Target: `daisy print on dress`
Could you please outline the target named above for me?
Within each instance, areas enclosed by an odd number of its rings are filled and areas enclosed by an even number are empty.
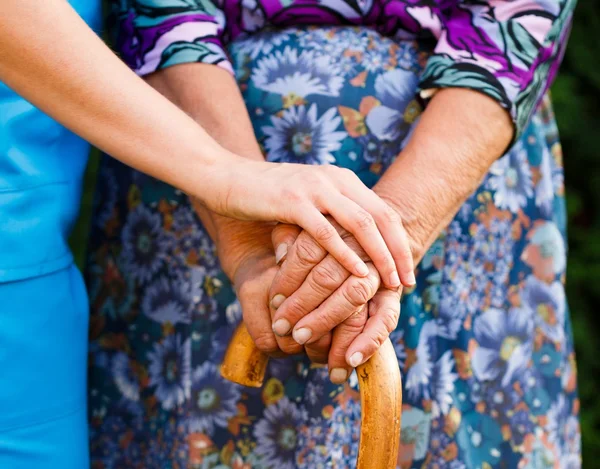
[[[188,292],[185,291],[185,284],[179,279],[175,278],[171,279],[164,276],[155,280],[146,290],[142,303],[141,313],[160,324],[168,323],[174,325],[179,323],[188,324],[191,322],[191,299]]]
[[[513,213],[517,213],[518,210],[524,208],[528,200],[533,195],[533,185],[531,171],[528,160],[526,151],[522,142],[518,142],[507,154],[495,162],[490,169],[489,187],[494,191],[494,201],[497,207],[504,209],[508,209]]]
[[[165,259],[168,246],[168,236],[163,229],[160,214],[154,212],[140,203],[134,211],[130,212],[122,231],[123,251],[122,249],[123,262],[131,277],[137,281],[143,283],[149,281],[153,275],[159,270]]]
[[[111,369],[116,387],[124,398],[136,403],[140,400],[140,387],[139,380],[134,370],[131,362],[128,356],[122,352],[118,352],[112,359]]]
[[[190,432],[199,432],[212,435],[216,427],[227,428],[228,419],[236,415],[238,411],[237,407],[241,394],[239,386],[222,378],[216,365],[210,362],[205,362],[192,372],[191,399],[191,414],[188,420],[188,427]]]
[[[184,205],[176,208],[172,214],[172,223],[171,227],[177,241],[170,255],[175,258],[184,265],[197,265],[200,258],[203,265],[214,267],[218,266],[218,259],[216,255],[214,244],[200,222],[198,217],[189,205]]]
[[[474,335],[478,345],[472,357],[473,372],[478,379],[484,381],[500,379],[503,386],[509,385],[514,377],[524,370],[528,365],[532,353],[533,343],[533,322],[531,313],[526,308],[513,308],[507,312],[497,309],[491,308],[474,320]]]
[[[455,364],[452,351],[448,350],[443,355],[436,359],[438,352],[437,343],[438,339],[435,321],[428,321],[421,327],[417,349],[409,352],[412,356],[410,365],[405,373],[406,402],[421,404],[426,401],[430,403],[431,412],[433,417],[438,417],[440,413],[447,414],[452,404],[452,394],[454,390],[454,381],[459,377],[454,371]]]
[[[564,340],[564,327],[566,304],[566,299],[563,285],[557,281],[549,284],[538,279],[532,275],[527,278],[524,284],[522,296],[525,305],[531,310],[536,326],[546,338],[552,341],[560,343]]]
[[[340,149],[341,143],[347,135],[346,131],[337,130],[342,121],[335,108],[329,108],[319,119],[317,108],[317,104],[313,103],[308,109],[304,105],[292,107],[283,111],[280,117],[275,116],[271,117],[272,126],[263,127],[262,130],[266,137],[265,146],[268,152],[268,160],[278,162],[286,162],[310,164],[322,164],[335,163],[336,159],[332,153]]]
[[[253,60],[257,59],[259,56],[263,56],[271,54],[273,50],[289,40],[290,36],[286,31],[272,30],[264,30],[260,32],[249,36],[242,41],[237,42],[232,45],[231,50],[234,55],[241,56],[247,56]],[[250,14],[246,5],[256,5],[256,0],[243,0],[242,4],[244,8],[243,14]]]
[[[150,386],[154,388],[155,395],[164,409],[169,410],[181,405],[190,396],[191,380],[191,352],[190,339],[185,340],[178,334],[170,334],[162,342],[154,344],[153,350],[148,353],[149,363]]]
[[[257,444],[255,451],[261,461],[260,466],[266,469],[295,469],[295,455],[298,443],[298,425],[305,419],[304,412],[285,396],[265,409],[263,418],[254,426],[254,433]]]
[[[375,85],[376,96],[382,105],[373,107],[366,117],[366,123],[370,131],[380,140],[394,141],[405,137],[411,125],[422,111],[416,99],[418,76],[413,72],[397,69],[384,73],[376,78]]]
[[[288,46],[282,51],[278,51],[259,60],[252,74],[252,80],[257,88],[281,95],[286,106],[302,102],[305,97],[314,94],[334,97],[338,96],[343,85],[344,81],[340,71],[332,59],[326,56],[319,56],[312,50],[299,51]]]

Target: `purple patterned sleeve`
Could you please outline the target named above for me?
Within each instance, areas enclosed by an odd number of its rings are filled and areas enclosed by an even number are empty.
[[[225,27],[225,16],[220,8],[210,0],[146,0],[142,1],[124,0],[112,0],[116,21],[115,25],[116,47],[122,58],[137,74],[144,75],[177,64],[198,62],[218,65],[232,73],[232,67],[225,50],[223,34]]]
[[[432,20],[431,11],[419,6],[408,8],[409,13],[422,24],[427,24],[439,39],[434,54],[430,58],[421,80],[421,89],[424,95],[430,90],[447,87],[458,87],[474,89],[491,96],[510,112],[515,124],[515,139],[523,131],[532,114],[553,80],[563,55],[570,29],[575,0],[500,0],[449,2],[439,0],[437,20]]]

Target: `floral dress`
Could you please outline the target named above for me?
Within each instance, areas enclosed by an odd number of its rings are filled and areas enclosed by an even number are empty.
[[[177,63],[200,61],[221,66],[235,73],[260,145],[269,161],[340,165],[354,171],[367,185],[373,185],[402,150],[425,105],[417,91],[452,86],[473,87],[495,98],[511,111],[518,133],[511,151],[494,163],[484,181],[429,250],[417,270],[417,286],[403,296],[399,326],[391,335],[403,379],[404,404],[398,468],[464,468],[575,469],[581,467],[579,413],[572,334],[564,287],[566,262],[565,208],[561,148],[546,88],[557,66],[572,4],[563,2],[348,1],[280,2],[181,0],[118,2],[119,48],[125,60],[142,75]],[[221,271],[214,246],[183,193],[105,157],[100,170],[86,278],[91,299],[89,410],[93,469],[288,469],[355,468],[360,428],[360,401],[355,373],[345,385],[332,385],[324,368],[314,367],[302,356],[270,361],[264,388],[251,390],[222,380],[217,369],[242,312],[229,281]],[[529,35],[508,17],[526,18],[528,9],[546,10]],[[539,34],[545,23],[550,24],[545,41]],[[536,44],[542,51],[533,59],[530,52]],[[495,28],[482,20],[496,17]],[[298,23],[321,24],[293,28]]]

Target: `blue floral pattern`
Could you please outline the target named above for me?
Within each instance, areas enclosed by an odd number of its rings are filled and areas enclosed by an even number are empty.
[[[360,426],[360,401],[355,374],[343,387],[331,384],[324,368],[313,367],[303,356],[271,361],[263,389],[246,389],[224,381],[217,371],[227,344],[242,315],[231,285],[220,269],[214,247],[184,194],[106,157],[102,165],[87,275],[92,305],[90,356],[90,408],[93,468],[291,469],[350,468],[355,466]],[[581,463],[576,370],[568,308],[564,292],[566,257],[561,151],[550,103],[547,97],[512,149],[494,164],[486,178],[431,247],[417,269],[417,287],[403,296],[399,327],[391,336],[404,382],[404,402],[398,468],[579,468]],[[391,40],[365,28],[308,28],[262,33],[234,41],[228,50],[259,142],[269,160],[338,165],[352,169],[367,185],[373,185],[402,149],[423,109],[417,97],[418,78],[431,51],[419,43]],[[252,2],[244,2],[248,16]]]

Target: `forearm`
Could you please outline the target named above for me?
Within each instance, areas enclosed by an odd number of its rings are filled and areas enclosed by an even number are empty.
[[[170,183],[191,194],[199,196],[206,193],[212,197],[227,186],[212,172],[217,163],[237,158],[222,148],[188,116],[133,74],[99,39],[64,0],[1,0],[0,5],[0,79],[24,97],[72,130],[103,150],[127,164]]]
[[[241,94],[234,78],[226,71],[213,65],[193,63],[166,68],[147,77],[148,83],[189,115],[209,133],[225,149],[253,160],[265,161],[257,141]],[[212,212],[192,198],[193,205],[207,230],[215,242],[229,245],[237,239],[243,245],[243,238],[265,230],[265,222],[244,222],[221,216]]]
[[[477,189],[492,163],[507,149],[512,137],[513,127],[508,113],[490,98],[477,92],[464,89],[443,89],[436,94],[424,112],[411,139],[396,161],[382,177],[374,190],[399,211],[411,241],[416,262],[418,262],[439,234],[450,222],[466,199]]]

